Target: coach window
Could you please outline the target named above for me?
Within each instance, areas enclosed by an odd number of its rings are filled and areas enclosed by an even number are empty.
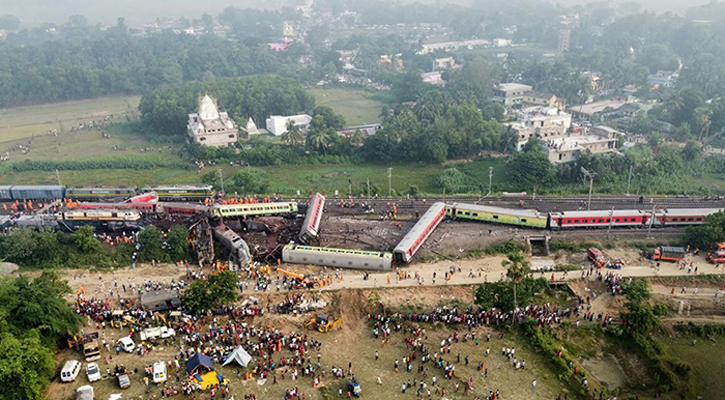
[[[493,219],[498,219],[498,215],[493,215]]]
[[[693,218],[688,218],[688,221],[693,221]]]
[[[579,220],[574,220],[574,223],[579,223]]]

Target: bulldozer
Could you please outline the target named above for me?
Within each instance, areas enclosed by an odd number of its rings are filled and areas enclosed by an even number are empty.
[[[318,314],[311,318],[310,321],[305,324],[305,328],[317,330],[322,333],[325,333],[339,326],[341,329],[343,320],[341,316],[340,318],[334,319],[328,314]]]

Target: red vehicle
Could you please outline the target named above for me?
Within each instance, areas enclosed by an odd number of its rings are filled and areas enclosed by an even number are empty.
[[[592,247],[587,250],[587,255],[590,261],[596,265],[598,267],[602,267],[606,262],[606,260],[603,254],[599,249],[595,248]]]

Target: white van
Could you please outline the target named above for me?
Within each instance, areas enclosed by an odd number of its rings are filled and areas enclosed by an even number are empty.
[[[160,383],[165,382],[167,379],[166,363],[158,361],[153,364],[153,382],[157,384]]]
[[[130,353],[134,351],[135,349],[135,344],[133,340],[129,337],[124,337],[118,340],[118,344],[123,351]]]
[[[60,377],[62,382],[72,382],[76,379],[79,374],[81,370],[82,365],[80,361],[74,360],[70,360],[66,362],[61,371]]]

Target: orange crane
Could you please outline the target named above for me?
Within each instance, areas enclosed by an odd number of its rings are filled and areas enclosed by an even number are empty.
[[[303,288],[318,288],[323,285],[322,281],[317,277],[308,278],[301,274],[296,273],[279,268],[275,271],[293,279],[297,285]]]

